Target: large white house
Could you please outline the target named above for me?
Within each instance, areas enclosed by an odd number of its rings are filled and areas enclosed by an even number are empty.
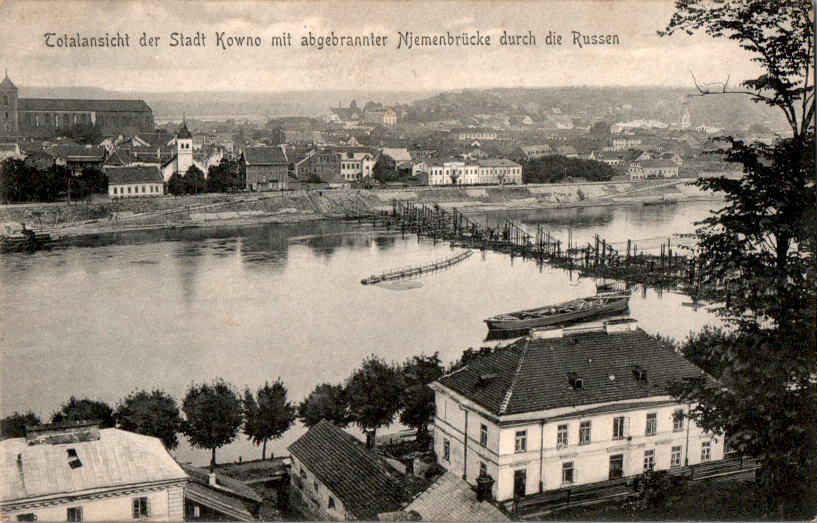
[[[636,180],[654,178],[674,178],[679,176],[679,165],[671,160],[665,159],[648,159],[635,162],[630,165],[628,169],[628,174],[631,180]]]
[[[159,439],[113,428],[101,429],[93,422],[76,422],[66,425],[47,425],[27,430],[26,437],[10,438],[0,442],[0,520],[35,521],[181,521],[184,517],[184,489],[190,478],[166,450]]]
[[[522,185],[522,166],[508,159],[486,159],[477,161],[453,160],[432,162],[428,167],[429,179],[429,185],[444,185],[511,184]]]
[[[684,416],[691,406],[677,403],[667,392],[667,385],[672,379],[701,376],[704,372],[629,322],[610,322],[603,327],[590,329],[550,330],[476,357],[466,366],[447,375],[432,384],[436,398],[434,446],[439,464],[459,474],[472,485],[480,474],[493,478],[493,494],[499,502],[552,489],[639,474],[648,469],[666,469],[723,458],[723,440],[705,432]]]

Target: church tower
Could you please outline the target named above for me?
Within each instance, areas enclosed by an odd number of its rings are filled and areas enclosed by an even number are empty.
[[[680,125],[680,129],[685,130],[691,128],[691,119],[686,100],[685,100],[683,104],[683,112],[681,118]]]
[[[180,174],[185,174],[193,162],[192,136],[186,124],[186,119],[183,118],[183,121],[179,130],[176,136],[177,172]]]
[[[0,85],[0,136],[9,137],[17,136],[19,134],[18,119],[18,89],[10,79],[6,71],[5,76]]]

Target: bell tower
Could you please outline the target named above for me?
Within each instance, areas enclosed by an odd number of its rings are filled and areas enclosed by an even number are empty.
[[[18,89],[10,79],[6,69],[4,78],[0,84],[0,136],[9,137],[13,137],[19,135],[18,114]]]
[[[177,172],[184,175],[193,164],[192,135],[187,126],[185,117],[183,120],[179,130],[176,136],[177,160]]]

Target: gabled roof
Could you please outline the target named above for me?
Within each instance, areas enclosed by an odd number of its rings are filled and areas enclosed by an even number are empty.
[[[105,167],[105,172],[108,177],[108,181],[110,185],[138,183],[163,183],[164,179],[158,165],[151,165],[149,166],[109,167]]]
[[[276,146],[252,146],[244,148],[243,155],[245,161],[247,165],[260,165],[287,164],[288,160],[281,148]]]
[[[455,473],[448,471],[443,474],[431,485],[411,502],[403,511],[407,512],[414,511],[418,513],[423,521],[509,521],[511,519],[488,501],[478,501],[475,492],[471,486]]]
[[[676,168],[679,166],[670,160],[662,159],[653,159],[651,160],[643,160],[637,163],[641,168]]]
[[[174,137],[172,134],[163,132],[156,132],[152,133],[140,133],[136,134],[135,139],[140,141],[146,144],[150,147],[166,146],[172,141]]]
[[[105,154],[105,148],[100,146],[67,145],[58,145],[50,146],[45,149],[46,152],[56,158],[63,158],[67,160],[80,161],[102,161]]]
[[[134,486],[146,483],[170,480],[186,480],[187,476],[163,446],[159,439],[113,428],[99,430],[99,438],[94,440],[49,444],[28,444],[26,438],[13,438],[0,441],[0,499],[4,503],[48,496],[66,497],[94,489],[122,486]],[[73,459],[68,449],[72,449],[81,466],[73,466],[69,464]]]
[[[403,503],[408,501],[408,495],[397,476],[397,472],[365,447],[363,443],[326,420],[322,420],[288,447],[292,455],[299,461],[339,498],[346,509],[359,519],[376,520],[379,513],[395,511],[400,509]]]
[[[89,112],[93,111],[106,112],[152,112],[150,107],[142,100],[104,100],[70,99],[20,98],[18,101],[18,111],[78,111]]]
[[[703,371],[640,329],[612,333],[592,332],[569,334],[561,338],[543,339],[524,339],[488,354],[480,356],[467,366],[439,379],[437,383],[462,395],[496,415],[507,415],[616,401],[632,400],[666,395],[669,383],[676,379],[703,375]],[[568,373],[574,373],[583,380],[583,388],[575,389],[569,384]],[[633,368],[636,364],[646,371],[647,381],[639,381],[633,378]],[[485,383],[485,375],[494,375]]]

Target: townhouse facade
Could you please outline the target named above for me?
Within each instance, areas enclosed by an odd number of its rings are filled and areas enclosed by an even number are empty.
[[[450,134],[458,141],[483,140],[495,140],[498,138],[498,134],[495,130],[482,128],[458,128],[450,130]]]
[[[134,165],[136,166],[106,167],[104,171],[108,177],[108,196],[113,199],[128,198],[151,197],[160,196],[164,194],[165,181],[158,166],[154,165]]]
[[[434,162],[429,163],[427,170],[428,174],[428,184],[433,186],[452,185],[467,185],[512,184],[519,185],[523,184],[522,175],[522,167],[515,162],[505,159],[485,159],[477,161],[454,160]]]
[[[637,180],[653,178],[676,178],[679,174],[679,165],[671,160],[661,159],[648,159],[635,162],[630,165],[627,172],[631,180]]]
[[[434,447],[439,465],[460,473],[472,485],[480,475],[493,478],[493,494],[499,502],[553,489],[635,475],[651,469],[658,471],[723,458],[723,440],[705,432],[685,417],[691,405],[677,403],[664,389],[672,378],[700,376],[702,371],[629,324],[582,331],[549,331],[545,339],[528,338],[484,356],[432,384],[436,398],[435,436]]]

